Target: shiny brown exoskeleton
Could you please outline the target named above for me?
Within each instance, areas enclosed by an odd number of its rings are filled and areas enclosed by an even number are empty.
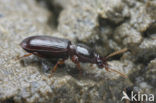
[[[55,65],[53,70],[52,71],[52,72],[56,71],[57,67],[59,64],[63,64],[65,60],[69,58],[77,65],[78,69],[80,69],[81,71],[80,62],[85,63],[98,64],[96,65],[100,68],[105,68],[108,72],[109,70],[114,71],[125,77],[125,75],[115,70],[108,68],[107,60],[108,58],[113,56],[124,52],[128,50],[127,49],[123,49],[119,51],[115,52],[111,54],[106,57],[103,57],[101,56],[92,49],[89,47],[83,44],[79,44],[75,45],[71,43],[72,42],[66,39],[63,39],[55,37],[47,36],[32,36],[23,40],[20,45],[25,51],[29,52],[29,54],[22,56],[25,57],[33,54],[44,58],[54,58],[58,59],[58,61],[56,65]]]

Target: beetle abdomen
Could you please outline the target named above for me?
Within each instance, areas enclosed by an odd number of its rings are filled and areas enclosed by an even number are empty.
[[[68,40],[66,39],[56,38],[58,37],[42,36],[31,36],[33,37],[29,37],[23,40],[21,43],[22,48],[29,52],[33,53],[34,52],[35,52],[40,55],[44,57],[55,58],[56,55],[58,56],[56,58],[61,57],[66,58],[64,57],[68,57],[68,51],[69,45],[72,43]],[[59,55],[60,54],[62,55]]]

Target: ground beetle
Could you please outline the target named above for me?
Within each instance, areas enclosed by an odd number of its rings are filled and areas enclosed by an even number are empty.
[[[122,76],[126,77],[127,76],[123,74],[118,71],[115,70],[108,67],[107,60],[108,58],[113,56],[124,52],[128,50],[126,48],[119,51],[117,51],[105,57],[103,57],[101,56],[92,49],[89,47],[83,44],[79,44],[75,45],[70,42],[72,41],[68,41],[70,40],[55,37],[47,36],[32,36],[23,40],[20,44],[23,49],[28,52],[30,53],[21,57],[24,57],[29,56],[33,54],[39,56],[39,57],[48,58],[54,58],[58,59],[58,61],[54,67],[52,71],[53,72],[55,72],[59,64],[63,64],[65,60],[69,58],[77,65],[78,69],[80,69],[81,71],[80,62],[85,63],[98,64],[96,65],[100,68],[104,68],[108,71],[113,71],[118,73]]]

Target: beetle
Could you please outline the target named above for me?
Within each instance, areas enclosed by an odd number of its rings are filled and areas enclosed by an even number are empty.
[[[47,58],[53,58],[58,59],[58,60],[53,69],[52,68],[52,72],[55,72],[59,64],[64,64],[64,61],[69,58],[73,61],[72,62],[76,64],[78,69],[81,71],[80,62],[84,63],[88,63],[95,64],[100,68],[104,68],[108,71],[113,71],[118,73],[122,76],[126,77],[127,76],[123,74],[118,71],[115,70],[108,67],[107,59],[113,56],[127,51],[127,48],[123,49],[122,49],[111,54],[105,57],[100,56],[98,53],[86,45],[84,44],[76,44],[78,45],[72,44],[70,40],[56,37],[46,36],[31,36],[23,40],[20,44],[20,45],[23,49],[29,53],[21,57],[26,57],[32,55],[32,54],[36,55],[40,57]]]

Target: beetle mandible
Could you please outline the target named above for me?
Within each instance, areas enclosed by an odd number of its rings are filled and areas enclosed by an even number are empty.
[[[59,64],[63,64],[66,59],[70,58],[77,66],[77,68],[81,70],[80,63],[81,62],[85,63],[98,64],[96,65],[100,68],[104,68],[108,71],[113,71],[118,73],[122,76],[126,77],[127,76],[123,74],[118,71],[115,70],[108,67],[107,60],[109,58],[113,56],[127,51],[127,48],[123,49],[122,49],[111,54],[105,57],[100,56],[99,54],[89,47],[83,44],[78,44],[76,45],[72,44],[70,40],[66,39],[59,38],[55,37],[47,36],[31,36],[23,40],[20,44],[23,49],[28,52],[30,53],[23,56],[21,57],[24,57],[29,56],[33,54],[39,56],[39,57],[48,58],[54,58],[58,59],[58,60],[52,71],[53,72],[55,72]]]

